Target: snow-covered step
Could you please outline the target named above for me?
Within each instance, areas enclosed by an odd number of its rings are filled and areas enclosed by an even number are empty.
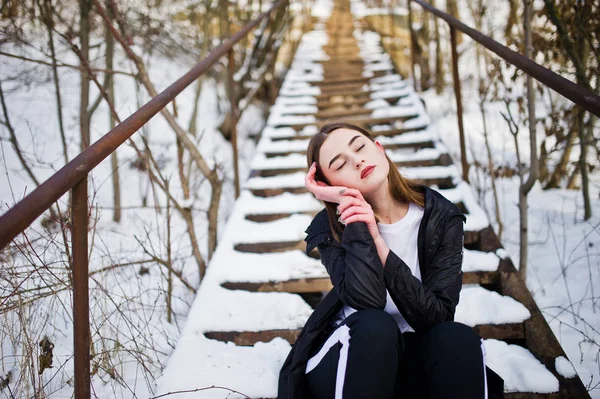
[[[470,326],[483,325],[496,325],[521,323],[530,318],[531,314],[524,305],[512,298],[484,288],[476,285],[467,285],[462,288],[458,305],[456,309],[455,320]]]
[[[284,191],[295,193],[301,193],[306,191],[304,183],[305,179],[305,173],[299,172],[291,174],[280,175],[269,177],[252,177],[246,181],[244,188],[251,190],[254,195],[263,196],[275,195],[275,194],[262,192],[269,189],[274,190],[282,189]],[[453,165],[448,166],[414,167],[399,168],[400,172],[407,177],[428,185],[434,184],[440,187],[455,187],[455,181],[459,181],[459,176],[458,169]]]
[[[465,230],[474,231],[482,230],[490,225],[487,215],[476,199],[473,188],[467,183],[460,179],[455,188],[439,189],[441,194],[454,203],[462,203],[468,215],[466,223]]]
[[[303,214],[293,214],[286,218],[280,219],[275,221],[263,223],[259,223],[246,220],[242,220],[236,223],[236,231],[232,232],[232,240],[235,244],[244,243],[261,243],[279,241],[297,241],[302,240],[305,236],[304,230],[311,222],[313,218],[311,216]]]
[[[241,189],[239,201],[241,198],[243,212],[247,215],[274,214],[289,213],[312,212],[319,212],[323,207],[322,203],[314,197],[312,193],[295,194],[287,193],[283,193],[279,195],[265,198],[252,195],[250,191]]]
[[[379,136],[374,138],[386,149],[400,149],[411,148],[414,150],[422,148],[431,148],[435,147],[434,139],[428,135],[422,134],[403,138],[399,136],[390,137],[384,136]],[[261,149],[265,157],[280,157],[289,155],[293,153],[298,154],[305,154],[307,147],[295,142],[297,140],[290,140],[286,143],[281,143],[282,140],[273,141],[264,143]],[[290,148],[285,148],[286,144],[290,144]],[[421,133],[419,132],[408,132],[405,134],[414,133]],[[392,140],[387,140],[389,138]]]
[[[270,170],[273,171],[269,175],[290,173],[307,169],[306,162],[306,156],[295,152],[288,155],[273,157],[268,157],[263,153],[257,153],[253,159],[251,166],[253,170],[258,171]],[[429,166],[440,165],[440,158],[442,154],[437,148],[423,148],[416,151],[412,148],[407,148],[402,150],[388,151],[388,155],[393,162],[398,166]],[[448,162],[452,160],[447,156]],[[258,174],[264,177],[265,174]]]
[[[275,292],[253,292],[242,290],[230,290],[219,286],[209,291],[216,297],[220,298],[219,302],[215,303],[198,318],[198,324],[201,328],[201,332],[253,332],[283,330],[294,330],[302,327],[306,319],[312,312],[309,306],[297,296],[291,294]],[[465,286],[461,292],[460,302],[456,310],[455,320],[471,326],[488,325],[519,324],[531,317],[530,311],[521,304],[509,296],[501,295],[478,286]],[[496,338],[501,338],[504,330],[501,328],[485,330],[490,334],[494,334]],[[252,314],[261,320],[248,321],[247,317],[241,316],[245,313]],[[514,331],[510,329],[511,338],[524,338],[522,330],[520,337],[513,336]],[[259,305],[261,309],[251,310]],[[300,302],[294,301],[293,297],[298,298]],[[278,307],[277,301],[282,301]],[[255,337],[260,338],[260,334]]]

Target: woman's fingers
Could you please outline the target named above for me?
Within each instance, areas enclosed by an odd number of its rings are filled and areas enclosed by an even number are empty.
[[[337,208],[337,212],[338,214],[342,214],[347,208],[354,205],[359,206],[361,205],[361,201],[353,197],[349,196],[343,196]]]
[[[364,207],[358,206],[351,206],[341,213],[339,220],[343,222],[348,220],[351,216],[358,214],[368,214],[368,212]]]
[[[347,225],[351,223],[357,222],[360,221],[367,223],[369,222],[369,216],[366,214],[355,214],[351,216],[344,220],[344,224]]]

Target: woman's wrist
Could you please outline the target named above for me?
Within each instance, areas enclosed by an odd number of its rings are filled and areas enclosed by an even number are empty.
[[[374,240],[377,250],[379,256],[383,267],[385,267],[386,260],[390,250],[386,243],[381,235],[376,236]]]

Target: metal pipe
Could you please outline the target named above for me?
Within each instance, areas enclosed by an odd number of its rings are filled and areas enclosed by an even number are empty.
[[[410,0],[416,2],[428,11],[443,19],[452,27],[466,34],[479,43],[502,58],[509,63],[517,67],[543,84],[597,116],[600,116],[600,96],[536,63],[532,60],[512,50],[480,32],[464,24],[460,21],[434,7],[422,0]]]
[[[87,192],[88,188],[87,174],[83,179],[76,183],[72,191],[72,201],[71,205],[72,223],[71,227],[73,260],[72,269],[73,301],[74,358],[74,391],[76,399],[90,398],[90,335],[89,312],[88,245],[88,227],[89,221]]]
[[[235,89],[234,80],[235,62],[233,49],[231,49],[228,54],[228,72],[227,76],[228,80],[228,91],[231,107],[232,122],[231,123],[231,143],[233,151],[234,176],[235,196],[236,200],[240,194],[239,168],[238,163],[237,133],[238,113],[238,101]]]
[[[417,80],[415,74],[415,67],[416,59],[415,61],[416,54],[415,56],[416,48],[416,39],[412,24],[412,12],[411,1],[413,0],[408,0],[408,26],[410,35],[411,47],[411,74],[413,81],[413,87],[415,91],[418,91],[417,86]]]
[[[464,131],[463,118],[462,98],[461,93],[461,88],[458,65],[457,41],[456,34],[456,29],[450,25],[451,41],[451,47],[453,71],[453,76],[454,90],[457,108],[457,116],[459,132],[459,137],[461,153],[461,157],[463,180],[469,183],[468,174],[469,166],[466,157],[466,151]]]
[[[267,11],[263,13],[255,20],[248,23],[239,31],[212,52],[187,73],[143,106],[137,111],[64,166],[22,200],[0,217],[0,250],[4,249],[17,235],[23,231],[39,216],[78,182],[85,178],[90,171],[109,155],[178,95],[182,91],[207,70],[223,56],[273,11],[285,4],[290,0],[279,0]]]

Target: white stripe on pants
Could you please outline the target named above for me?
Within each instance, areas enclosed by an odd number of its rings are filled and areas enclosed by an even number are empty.
[[[342,399],[342,395],[344,383],[347,364],[350,335],[350,328],[346,325],[341,325],[334,331],[323,345],[319,352],[308,361],[305,373],[306,374],[313,370],[320,362],[324,358],[327,353],[336,343],[340,342],[342,345],[340,352],[336,377],[335,394],[335,399]]]
[[[484,386],[484,399],[488,399],[488,388],[487,383],[486,362],[486,355],[484,341],[483,339],[480,339],[481,343],[481,348],[483,360],[483,366]]]

